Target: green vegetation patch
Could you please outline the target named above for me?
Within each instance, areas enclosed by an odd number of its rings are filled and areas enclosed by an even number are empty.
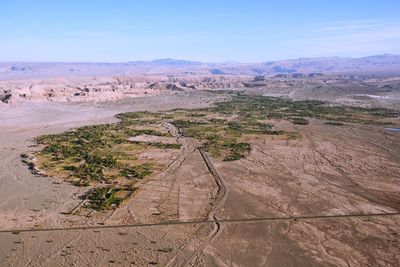
[[[382,124],[390,124],[382,119],[400,116],[399,112],[387,109],[377,108],[372,109],[353,107],[333,106],[325,102],[312,100],[294,101],[288,99],[259,96],[248,96],[238,92],[230,92],[231,100],[226,102],[218,102],[214,107],[191,110],[176,109],[165,112],[129,112],[116,115],[121,121],[117,123],[82,127],[59,134],[39,136],[35,141],[43,147],[37,154],[39,158],[40,167],[55,174],[59,174],[79,185],[88,185],[92,183],[112,183],[119,179],[141,179],[151,174],[154,166],[151,162],[138,162],[136,157],[137,153],[150,147],[165,149],[179,149],[181,144],[171,144],[159,142],[145,142],[129,141],[129,137],[141,135],[166,136],[172,136],[170,132],[161,130],[162,123],[170,123],[176,126],[181,135],[200,140],[202,148],[214,156],[229,161],[244,158],[249,154],[250,144],[242,141],[249,140],[255,136],[272,135],[281,135],[289,139],[299,138],[299,134],[295,132],[287,132],[276,130],[272,124],[266,121],[279,119],[286,120],[298,125],[307,125],[311,119],[318,119],[326,121],[332,125],[341,125],[345,123]]]
[[[313,100],[295,101],[289,99],[260,96],[254,96],[238,95],[233,97],[232,101],[216,103],[216,107],[212,108],[213,111],[224,114],[235,114],[252,119],[282,119],[291,120],[297,124],[306,124],[307,118],[313,118],[330,121],[366,124],[374,124],[381,125],[390,123],[381,121],[382,119],[396,117],[400,115],[398,111],[382,108],[368,108],[341,106],[334,106],[322,101]]]
[[[91,189],[86,197],[89,201],[89,207],[98,211],[105,210],[109,209],[113,207],[116,208],[120,206],[122,202],[126,199],[132,194],[132,190],[122,189],[123,188],[107,187],[100,187]]]
[[[143,142],[134,142],[128,141],[129,137],[145,134],[159,136],[171,136],[167,133],[160,132],[150,128],[154,122],[158,122],[161,115],[156,113],[139,112],[135,113],[118,114],[118,117],[122,120],[118,123],[98,125],[81,127],[76,129],[59,134],[45,135],[36,138],[36,143],[43,146],[37,154],[40,163],[39,167],[51,173],[65,177],[70,181],[77,185],[86,186],[92,183],[110,183],[120,178],[127,178],[131,179],[136,178],[141,179],[152,173],[152,164],[149,162],[142,164],[135,163],[135,151],[143,151],[148,147],[152,147],[166,149],[180,149],[180,144],[166,144],[159,142],[155,143]],[[142,129],[147,125],[150,129]],[[140,125],[140,130],[134,127]]]
[[[152,173],[152,169],[150,164],[146,163],[145,164],[133,166],[134,167],[128,167],[124,168],[121,172],[122,173],[120,174],[129,179],[138,178],[138,179],[142,179],[146,176],[151,174]]]
[[[289,121],[293,123],[293,124],[302,125],[308,125],[309,123],[308,119],[300,117],[291,117],[293,118],[289,118]]]
[[[197,120],[176,120],[172,123],[178,128],[179,128],[184,136],[200,139],[204,141],[201,147],[215,157],[219,157],[226,161],[238,160],[247,156],[250,150],[250,144],[238,141],[240,137],[248,135],[273,135],[282,134],[283,132],[273,130],[273,125],[252,120],[246,117],[225,118],[225,119],[211,117],[216,113],[210,113],[207,119]]]
[[[239,141],[240,137],[248,135],[284,135],[289,139],[294,139],[299,137],[298,133],[293,132],[286,133],[282,131],[275,130],[272,124],[264,123],[262,121],[274,119],[283,119],[299,125],[308,125],[311,118],[330,121],[336,126],[345,122],[368,124],[391,124],[381,119],[399,116],[399,112],[387,109],[381,108],[368,109],[364,108],[341,106],[332,106],[325,102],[312,100],[298,101],[294,101],[289,99],[259,96],[249,96],[238,93],[229,101],[216,103],[215,107],[196,110],[204,116],[198,117],[192,115],[191,111],[187,111],[188,116],[174,120],[173,124],[180,129],[182,134],[185,136],[204,140],[202,148],[213,155],[227,161],[240,159],[246,157],[250,150],[250,144]]]

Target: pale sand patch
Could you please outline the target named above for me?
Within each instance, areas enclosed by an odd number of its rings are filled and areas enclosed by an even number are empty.
[[[144,134],[145,135],[140,135],[132,137],[129,138],[129,141],[139,142],[143,142],[158,143],[158,142],[166,144],[177,144],[177,140],[176,137],[157,136],[152,135],[148,135]]]

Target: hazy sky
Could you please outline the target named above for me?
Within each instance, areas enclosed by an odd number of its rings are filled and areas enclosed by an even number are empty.
[[[301,57],[330,56],[351,56],[356,57],[384,53],[400,54],[400,0],[340,0],[324,1],[244,0],[240,1],[230,0],[149,0],[145,1],[125,0],[64,0],[32,1],[0,0],[0,61],[110,61],[149,60],[159,58],[173,58],[214,62],[233,60],[244,62],[256,62]]]

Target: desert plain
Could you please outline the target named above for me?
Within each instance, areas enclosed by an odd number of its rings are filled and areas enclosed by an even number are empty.
[[[400,266],[400,77],[392,73],[326,73],[253,75],[244,67],[243,73],[211,74],[202,69],[199,73],[175,71],[167,75],[165,70],[149,75],[111,75],[107,73],[99,76],[28,78],[8,76],[0,83],[2,91],[0,108],[0,266]],[[92,165],[101,169],[96,177],[87,171]],[[86,154],[76,151],[76,147],[88,150]]]

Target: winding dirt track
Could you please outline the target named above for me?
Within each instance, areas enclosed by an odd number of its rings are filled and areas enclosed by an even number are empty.
[[[203,252],[205,248],[218,233],[221,229],[221,225],[218,221],[217,215],[224,205],[226,200],[229,193],[229,190],[222,176],[218,173],[207,154],[200,148],[198,149],[209,171],[214,178],[217,186],[217,194],[215,198],[213,207],[210,211],[208,215],[208,219],[214,221],[213,226],[213,230],[209,234],[207,238],[203,244],[195,250],[189,258],[184,266],[194,266],[196,259],[199,255],[199,254]]]
[[[200,148],[197,148],[210,174],[214,177],[217,189],[216,195],[214,199],[212,208],[208,214],[208,221],[213,223],[213,230],[209,234],[203,243],[195,249],[190,256],[186,260],[186,257],[180,253],[170,260],[167,266],[175,266],[179,265],[186,266],[193,266],[193,265],[200,253],[202,253],[211,240],[217,235],[221,228],[221,226],[218,220],[217,215],[218,213],[224,205],[226,200],[229,193],[229,190],[222,176],[218,173],[207,154]],[[164,126],[168,126],[171,131],[178,139],[183,140],[180,129],[174,125],[170,123],[164,123]],[[185,259],[178,259],[178,257],[182,257]],[[189,245],[187,243],[185,247]]]

